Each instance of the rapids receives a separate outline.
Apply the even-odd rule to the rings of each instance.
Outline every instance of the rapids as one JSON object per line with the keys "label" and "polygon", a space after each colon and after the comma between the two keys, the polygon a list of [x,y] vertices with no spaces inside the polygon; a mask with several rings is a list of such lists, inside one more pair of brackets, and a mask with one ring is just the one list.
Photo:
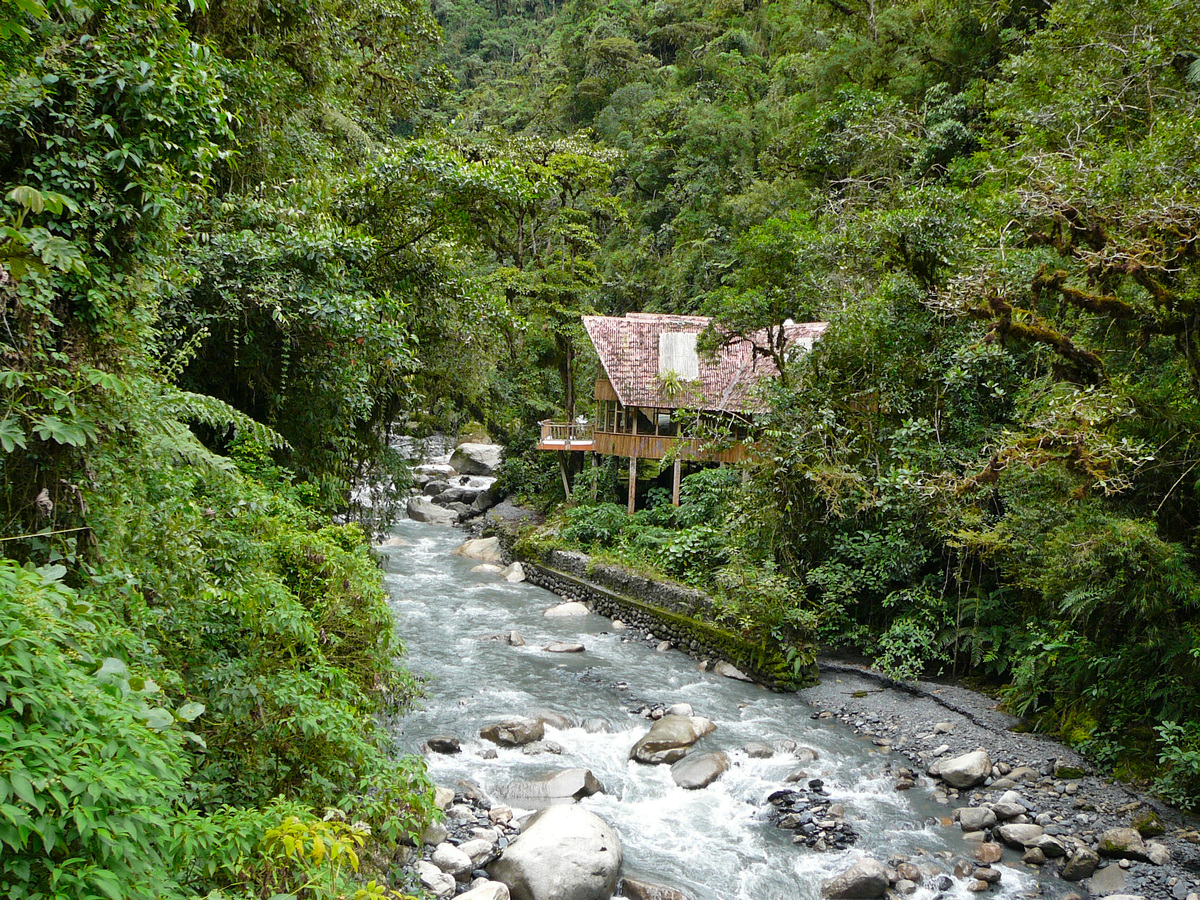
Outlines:
{"label": "rapids", "polygon": [[[427,757],[434,781],[452,787],[467,781],[496,797],[507,783],[575,765],[591,769],[606,790],[581,802],[613,825],[624,843],[624,873],[686,890],[697,900],[787,900],[820,897],[819,884],[865,852],[885,861],[894,854],[908,855],[917,866],[949,872],[954,862],[936,855],[971,856],[958,828],[939,824],[952,811],[935,803],[927,789],[895,792],[888,765],[906,765],[904,757],[882,751],[839,721],[813,718],[813,710],[797,698],[699,671],[695,661],[680,652],[661,653],[612,629],[610,620],[596,615],[567,619],[544,618],[543,611],[560,600],[540,588],[470,571],[479,562],[450,554],[464,539],[459,530],[404,521],[392,532],[403,543],[381,549],[391,604],[413,670],[429,678],[424,699],[395,725],[402,748],[415,754],[432,734],[453,734],[462,741],[463,753]],[[841,852],[816,852],[791,843],[791,833],[766,823],[767,798],[799,764],[789,753],[753,760],[740,749],[749,741],[778,742],[787,738],[817,751],[819,760],[802,766],[812,778],[821,778],[831,798],[845,805],[848,819],[861,836],[854,848]],[[695,751],[727,750],[733,767],[707,789],[687,792],[673,784],[669,766],[644,766],[628,760],[629,749],[651,724],[634,712],[644,704],[670,704],[683,700],[717,724],[717,731],[701,740]],[[498,748],[497,759],[481,759],[478,751],[493,746],[478,737],[479,729],[498,717],[552,709],[579,723],[596,716],[610,724],[609,733],[589,733],[582,728],[547,729],[546,738],[563,746],[563,755],[527,755],[519,749]],[[1037,885],[1026,868],[1001,865],[1004,880],[986,896],[1004,900]],[[549,641],[577,641],[586,645],[583,654],[552,654],[541,650]],[[966,880],[955,880],[944,900],[967,900]],[[518,630],[527,643],[519,648],[491,637]],[[914,900],[933,900],[938,894],[927,877]]]}

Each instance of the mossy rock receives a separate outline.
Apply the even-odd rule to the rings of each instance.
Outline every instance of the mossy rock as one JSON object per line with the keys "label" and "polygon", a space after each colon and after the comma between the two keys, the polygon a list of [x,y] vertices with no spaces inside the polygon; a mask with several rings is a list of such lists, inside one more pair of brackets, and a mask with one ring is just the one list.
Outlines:
{"label": "mossy rock", "polygon": [[1144,839],[1163,835],[1166,829],[1155,810],[1145,809],[1136,813],[1131,824]]}
{"label": "mossy rock", "polygon": [[1086,770],[1080,767],[1075,767],[1062,765],[1060,766],[1055,766],[1054,773],[1054,777],[1068,780],[1072,780],[1082,778],[1087,774]]}

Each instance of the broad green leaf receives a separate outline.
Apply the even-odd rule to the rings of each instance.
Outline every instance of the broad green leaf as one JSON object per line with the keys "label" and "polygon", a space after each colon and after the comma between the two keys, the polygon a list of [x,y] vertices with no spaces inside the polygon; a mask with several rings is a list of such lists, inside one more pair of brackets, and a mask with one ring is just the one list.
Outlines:
{"label": "broad green leaf", "polygon": [[176,717],[181,720],[187,722],[191,722],[205,712],[205,705],[197,702],[190,702],[180,707],[176,712]]}
{"label": "broad green leaf", "polygon": [[174,722],[174,717],[169,710],[159,707],[155,707],[150,709],[145,721],[148,727],[156,731],[161,731],[171,726]]}
{"label": "broad green leaf", "polygon": [[0,447],[6,453],[11,453],[18,447],[25,450],[27,446],[26,436],[18,421],[14,417],[10,416],[0,421]]}
{"label": "broad green leaf", "polygon": [[100,668],[94,675],[99,678],[123,678],[129,673],[126,664],[120,659],[108,657],[104,659]]}

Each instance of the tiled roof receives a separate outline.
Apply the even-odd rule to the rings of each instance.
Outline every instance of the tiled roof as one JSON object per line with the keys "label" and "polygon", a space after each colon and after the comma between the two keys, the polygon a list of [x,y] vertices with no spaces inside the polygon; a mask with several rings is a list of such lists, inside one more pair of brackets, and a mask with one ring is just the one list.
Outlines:
{"label": "tiled roof", "polygon": [[[741,340],[722,348],[713,360],[701,355],[699,359],[699,378],[690,389],[675,397],[665,397],[659,377],[659,334],[666,332],[701,333],[711,321],[708,317],[630,313],[623,317],[583,316],[584,326],[597,351],[603,370],[623,405],[666,409],[684,406],[706,410],[745,413],[762,411],[762,403],[754,395],[754,386],[762,378],[778,374],[774,364],[768,357],[754,355],[750,341]],[[826,329],[828,323],[801,323],[786,325],[789,344],[817,339]]]}

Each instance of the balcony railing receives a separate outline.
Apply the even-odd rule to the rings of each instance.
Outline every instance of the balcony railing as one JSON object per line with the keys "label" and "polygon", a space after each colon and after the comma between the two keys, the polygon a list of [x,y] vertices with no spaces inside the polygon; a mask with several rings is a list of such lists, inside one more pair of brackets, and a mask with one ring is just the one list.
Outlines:
{"label": "balcony railing", "polygon": [[590,423],[558,423],[546,420],[540,423],[541,429],[541,435],[540,446],[545,449],[581,450],[594,448],[594,426]]}

